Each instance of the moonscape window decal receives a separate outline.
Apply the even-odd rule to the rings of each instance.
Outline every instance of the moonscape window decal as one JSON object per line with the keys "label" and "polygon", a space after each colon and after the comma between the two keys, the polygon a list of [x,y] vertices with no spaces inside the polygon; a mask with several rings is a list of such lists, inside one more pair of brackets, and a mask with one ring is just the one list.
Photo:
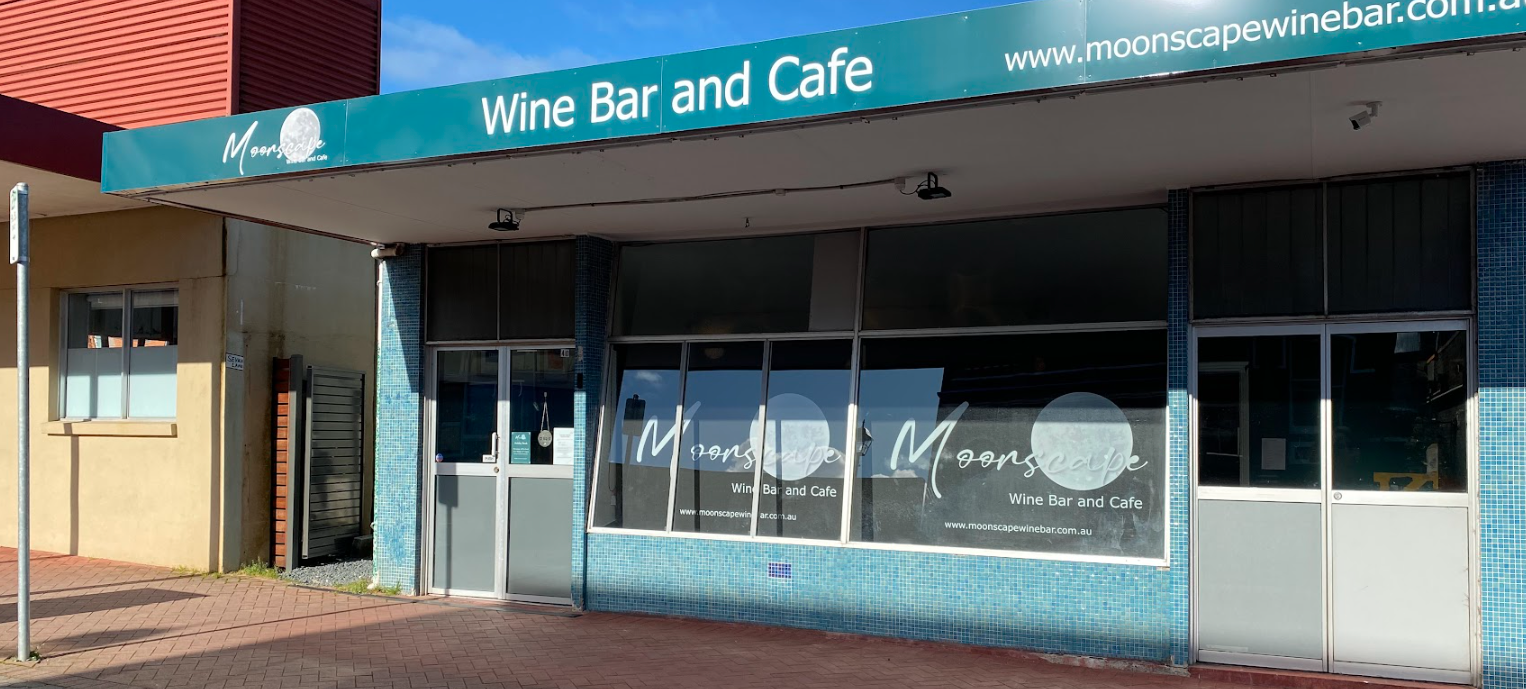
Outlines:
{"label": "moonscape window decal", "polygon": [[[654,518],[673,500],[672,531],[747,536],[756,521],[756,536],[839,540],[844,509],[848,509],[851,541],[1155,560],[1163,559],[1166,504],[1166,337],[1161,330],[873,339],[862,344],[857,431],[848,431],[852,345],[847,341],[693,343],[682,376],[677,369],[679,345],[620,345],[615,349],[622,373],[613,449],[602,461],[594,526],[664,529]],[[667,364],[633,363],[659,353]],[[675,457],[677,482],[665,481]],[[853,503],[843,504],[852,481]],[[645,471],[652,480],[630,482]]]}
{"label": "moonscape window decal", "polygon": [[859,405],[862,442],[855,495],[853,540],[872,542],[1155,559],[1163,558],[1166,496],[1166,341],[1161,331],[873,340],[864,343]]}

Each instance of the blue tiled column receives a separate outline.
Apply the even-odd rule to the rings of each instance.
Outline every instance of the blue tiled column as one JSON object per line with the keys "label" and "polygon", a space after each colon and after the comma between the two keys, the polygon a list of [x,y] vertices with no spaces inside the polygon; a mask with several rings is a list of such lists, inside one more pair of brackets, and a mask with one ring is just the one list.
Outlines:
{"label": "blue tiled column", "polygon": [[1526,162],[1486,164],[1479,172],[1477,183],[1479,419],[1482,645],[1483,684],[1486,689],[1526,689],[1526,542],[1526,322],[1526,203]]}
{"label": "blue tiled column", "polygon": [[588,484],[591,477],[599,427],[598,419],[602,388],[614,246],[606,240],[585,236],[577,239],[576,340],[580,356],[575,369],[582,386],[575,394],[575,453],[578,459],[574,469],[574,489],[572,567],[574,605],[580,608],[585,606],[587,554],[586,511],[589,504]]}
{"label": "blue tiled column", "polygon": [[1190,191],[1170,191],[1168,205],[1168,453],[1170,479],[1170,502],[1169,545],[1171,568],[1168,587],[1170,629],[1170,663],[1185,666],[1190,660],[1190,584],[1189,539],[1191,495],[1190,480],[1190,418],[1188,342],[1189,332],[1189,227]]}
{"label": "blue tiled column", "polygon": [[421,441],[423,391],[422,342],[422,247],[410,246],[404,255],[380,262],[379,275],[380,282],[376,388],[375,493],[375,528],[374,547],[375,565],[383,586],[396,586],[408,593],[418,593]]}

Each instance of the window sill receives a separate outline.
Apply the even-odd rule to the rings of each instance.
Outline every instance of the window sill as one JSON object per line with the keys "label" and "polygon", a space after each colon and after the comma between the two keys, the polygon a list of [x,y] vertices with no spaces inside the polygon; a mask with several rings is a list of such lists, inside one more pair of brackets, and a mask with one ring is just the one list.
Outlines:
{"label": "window sill", "polygon": [[47,435],[58,436],[145,437],[172,438],[178,435],[177,423],[171,422],[141,421],[112,421],[90,420],[88,421],[55,421],[47,422],[44,428]]}

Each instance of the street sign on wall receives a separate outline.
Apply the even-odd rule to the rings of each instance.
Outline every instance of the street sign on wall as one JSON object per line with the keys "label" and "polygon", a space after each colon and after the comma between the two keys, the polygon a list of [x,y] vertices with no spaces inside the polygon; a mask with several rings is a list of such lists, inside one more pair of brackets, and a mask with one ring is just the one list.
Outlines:
{"label": "street sign on wall", "polygon": [[1526,31],[1526,0],[1035,0],[1020,4],[868,27],[681,54],[106,134],[102,190],[120,193],[271,175],[738,126],[1033,91],[1507,35]]}

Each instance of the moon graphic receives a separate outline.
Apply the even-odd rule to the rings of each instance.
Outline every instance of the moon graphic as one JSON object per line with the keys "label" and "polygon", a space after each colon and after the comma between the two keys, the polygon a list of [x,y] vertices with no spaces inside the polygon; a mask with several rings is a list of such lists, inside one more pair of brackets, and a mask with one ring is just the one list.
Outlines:
{"label": "moon graphic", "polygon": [[280,133],[280,150],[289,163],[297,163],[306,162],[321,144],[321,124],[315,112],[308,108],[299,108],[288,114],[282,125]]}
{"label": "moon graphic", "polygon": [[[786,481],[800,480],[814,474],[826,460],[831,447],[831,434],[830,425],[820,407],[808,398],[794,393],[786,393],[771,398],[768,402],[768,427],[764,439],[763,471],[772,477]],[[751,436],[757,438],[759,420],[754,419]]]}
{"label": "moon graphic", "polygon": [[1132,455],[1132,431],[1124,412],[1109,400],[1093,393],[1071,393],[1054,400],[1043,409],[1033,427],[1031,439],[1032,448],[1046,476],[1062,487],[1080,491],[1096,490],[1108,485],[1120,476]]}

